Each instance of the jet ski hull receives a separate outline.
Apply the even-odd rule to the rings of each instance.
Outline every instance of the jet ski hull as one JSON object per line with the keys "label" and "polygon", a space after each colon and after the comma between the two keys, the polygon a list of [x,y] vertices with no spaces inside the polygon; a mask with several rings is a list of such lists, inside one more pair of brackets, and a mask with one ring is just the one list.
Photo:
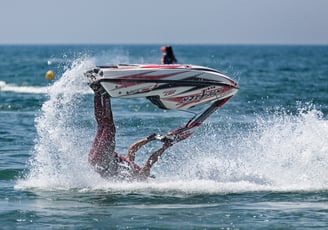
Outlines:
{"label": "jet ski hull", "polygon": [[112,66],[100,66],[89,71],[85,74],[88,78],[90,84],[99,83],[109,94],[112,98],[136,98],[145,97],[162,109],[166,109],[185,110],[195,106],[231,97],[238,92],[237,83],[226,75],[216,70],[201,66],[189,65],[116,65]]}

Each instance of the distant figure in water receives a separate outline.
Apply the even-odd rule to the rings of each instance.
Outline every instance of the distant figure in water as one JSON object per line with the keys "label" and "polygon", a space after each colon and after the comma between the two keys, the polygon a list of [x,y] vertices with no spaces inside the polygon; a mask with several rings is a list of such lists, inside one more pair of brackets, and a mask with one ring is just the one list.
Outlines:
{"label": "distant figure in water", "polygon": [[160,49],[162,53],[161,64],[173,64],[177,63],[177,59],[176,59],[171,46],[162,46]]}
{"label": "distant figure in water", "polygon": [[[134,179],[145,179],[150,177],[150,168],[156,163],[158,159],[164,152],[168,148],[172,145],[170,141],[155,134],[149,136],[138,141],[130,146],[125,156],[123,156],[115,152],[115,135],[116,131],[112,113],[110,95],[99,84],[89,85],[94,91],[94,111],[96,120],[98,125],[96,135],[89,154],[89,162],[102,177],[109,178],[115,178],[128,177]],[[156,139],[164,142],[161,148],[159,149],[151,155],[142,167],[138,166],[135,162],[135,153],[144,145]]]}

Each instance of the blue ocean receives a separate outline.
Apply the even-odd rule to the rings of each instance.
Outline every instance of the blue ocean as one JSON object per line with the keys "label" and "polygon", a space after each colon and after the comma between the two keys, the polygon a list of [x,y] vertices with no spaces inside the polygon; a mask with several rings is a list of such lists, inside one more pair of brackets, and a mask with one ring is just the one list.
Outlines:
{"label": "blue ocean", "polygon": [[[208,119],[190,138],[176,144],[167,150],[151,171],[155,178],[147,181],[111,181],[103,178],[93,171],[88,162],[88,155],[96,130],[96,123],[93,112],[93,93],[88,86],[83,73],[97,65],[128,63],[160,63],[160,45],[1,45],[0,50],[0,215],[1,229],[328,229],[328,46],[186,45],[173,45],[174,51],[179,63],[199,65],[217,69],[237,81],[240,89],[236,95]],[[145,99],[113,99],[112,104],[117,134],[116,139],[117,151],[124,154],[130,144],[153,133],[163,134],[186,123],[194,114],[181,111],[163,111]],[[154,143],[144,147],[138,152],[136,160],[141,165],[158,146]],[[45,79],[45,73],[51,69],[56,75],[52,82]]]}

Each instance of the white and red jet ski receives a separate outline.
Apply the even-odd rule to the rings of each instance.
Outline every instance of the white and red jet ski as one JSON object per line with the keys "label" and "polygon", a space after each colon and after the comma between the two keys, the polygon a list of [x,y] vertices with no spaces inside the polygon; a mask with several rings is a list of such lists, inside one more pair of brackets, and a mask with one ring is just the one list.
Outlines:
{"label": "white and red jet ski", "polygon": [[194,132],[195,128],[200,126],[204,120],[231,98],[238,90],[237,83],[224,74],[214,69],[201,66],[176,64],[170,65],[144,64],[118,64],[120,65],[100,66],[86,72],[85,74],[89,81],[89,84],[100,84],[108,93],[112,98],[134,98],[145,97],[162,109],[185,110],[200,105],[212,102],[211,106],[202,113],[189,121],[186,125],[179,128],[168,133],[165,137],[174,143],[182,140],[188,137]]}
{"label": "white and red jet ski", "polygon": [[202,104],[222,99],[233,96],[238,91],[237,83],[219,71],[205,67],[190,65],[116,65],[112,66],[100,66],[87,72],[86,75],[91,82],[99,82],[112,98],[128,98],[145,97],[158,106],[163,109],[184,110]]}

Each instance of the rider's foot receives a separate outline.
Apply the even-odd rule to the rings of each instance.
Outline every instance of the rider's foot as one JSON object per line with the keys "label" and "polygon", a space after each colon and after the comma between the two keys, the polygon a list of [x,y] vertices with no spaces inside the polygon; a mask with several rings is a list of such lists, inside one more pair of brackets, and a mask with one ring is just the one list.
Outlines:
{"label": "rider's foot", "polygon": [[103,95],[103,94],[107,94],[106,90],[97,82],[93,82],[89,84],[90,87],[95,93]]}

